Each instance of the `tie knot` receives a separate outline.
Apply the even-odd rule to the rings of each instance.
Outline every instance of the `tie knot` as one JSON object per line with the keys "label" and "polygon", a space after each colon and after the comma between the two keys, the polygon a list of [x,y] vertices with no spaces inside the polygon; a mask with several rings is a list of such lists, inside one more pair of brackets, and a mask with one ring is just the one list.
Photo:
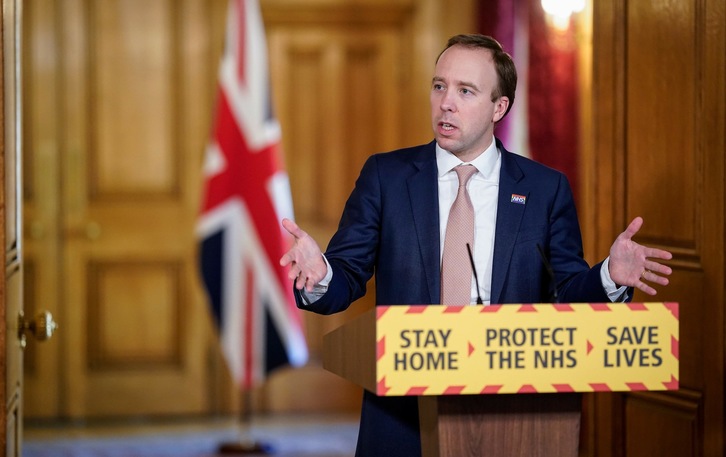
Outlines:
{"label": "tie knot", "polygon": [[458,176],[459,182],[459,187],[466,186],[469,180],[477,170],[473,165],[460,165],[454,168]]}

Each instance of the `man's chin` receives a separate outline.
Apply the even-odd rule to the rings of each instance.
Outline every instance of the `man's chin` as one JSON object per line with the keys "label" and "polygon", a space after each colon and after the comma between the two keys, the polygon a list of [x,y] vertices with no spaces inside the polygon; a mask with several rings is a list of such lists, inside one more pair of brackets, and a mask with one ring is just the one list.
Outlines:
{"label": "man's chin", "polygon": [[435,138],[438,145],[443,149],[452,153],[458,149],[458,142],[450,137],[444,137],[437,134]]}

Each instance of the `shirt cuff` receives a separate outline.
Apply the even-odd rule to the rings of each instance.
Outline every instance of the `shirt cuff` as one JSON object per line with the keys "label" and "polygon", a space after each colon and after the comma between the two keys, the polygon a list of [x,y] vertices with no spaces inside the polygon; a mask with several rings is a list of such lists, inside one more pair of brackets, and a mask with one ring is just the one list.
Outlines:
{"label": "shirt cuff", "polygon": [[326,275],[319,283],[314,286],[312,291],[308,292],[303,288],[300,292],[301,297],[305,306],[309,306],[319,300],[327,291],[333,275],[332,269],[326,257],[323,254],[323,259],[326,263],[327,269]]}
{"label": "shirt cuff", "polygon": [[616,284],[612,279],[609,272],[609,257],[602,262],[600,273],[601,280],[604,290],[611,302],[624,301],[627,297],[627,286],[621,286]]}

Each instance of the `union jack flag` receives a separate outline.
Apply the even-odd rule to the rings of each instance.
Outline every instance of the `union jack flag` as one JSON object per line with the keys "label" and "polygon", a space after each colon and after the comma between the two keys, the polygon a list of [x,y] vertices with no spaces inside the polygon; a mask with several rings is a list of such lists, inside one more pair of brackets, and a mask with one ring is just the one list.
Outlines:
{"label": "union jack flag", "polygon": [[205,190],[197,232],[201,240],[200,253],[201,271],[214,317],[219,330],[222,349],[233,378],[242,388],[249,388],[261,382],[271,370],[284,365],[301,366],[307,362],[308,354],[299,314],[292,295],[292,282],[287,279],[287,270],[279,266],[279,260],[292,242],[279,224],[283,217],[292,218],[292,204],[288,178],[281,165],[280,128],[272,113],[264,29],[257,0],[230,0],[228,10],[225,48],[219,71],[216,109],[211,139],[206,151],[204,164]]}

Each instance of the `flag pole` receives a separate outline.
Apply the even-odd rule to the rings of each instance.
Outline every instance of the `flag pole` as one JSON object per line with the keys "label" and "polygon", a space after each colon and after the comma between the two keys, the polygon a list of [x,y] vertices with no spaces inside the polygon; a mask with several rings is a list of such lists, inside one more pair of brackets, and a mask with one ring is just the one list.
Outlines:
{"label": "flag pole", "polygon": [[232,442],[223,443],[219,446],[218,453],[222,455],[244,455],[248,454],[261,455],[271,455],[275,453],[274,448],[268,443],[256,440],[252,434],[252,423],[253,413],[251,404],[252,400],[252,396],[251,389],[243,389],[243,395],[239,398],[241,399],[238,429],[239,427],[239,438]]}

